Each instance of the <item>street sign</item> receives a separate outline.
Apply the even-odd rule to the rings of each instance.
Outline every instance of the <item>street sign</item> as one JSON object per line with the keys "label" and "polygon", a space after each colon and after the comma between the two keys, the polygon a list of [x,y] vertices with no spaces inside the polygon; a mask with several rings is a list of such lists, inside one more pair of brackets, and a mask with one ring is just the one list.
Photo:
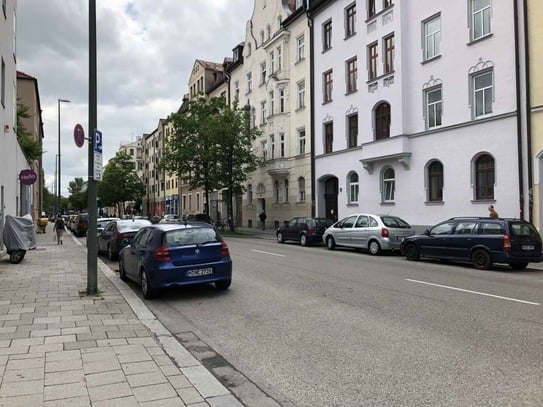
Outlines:
{"label": "street sign", "polygon": [[24,169],[26,170],[22,170],[19,174],[19,179],[21,184],[24,185],[31,185],[35,183],[37,179],[37,175],[34,170],[30,169]]}
{"label": "street sign", "polygon": [[94,151],[94,164],[93,179],[96,181],[102,181],[103,164],[102,161],[102,133],[98,130],[95,129],[94,134],[94,143],[93,147]]}
{"label": "street sign", "polygon": [[74,128],[74,139],[76,146],[80,148],[83,147],[85,139],[85,135],[84,130],[81,124],[76,124]]}

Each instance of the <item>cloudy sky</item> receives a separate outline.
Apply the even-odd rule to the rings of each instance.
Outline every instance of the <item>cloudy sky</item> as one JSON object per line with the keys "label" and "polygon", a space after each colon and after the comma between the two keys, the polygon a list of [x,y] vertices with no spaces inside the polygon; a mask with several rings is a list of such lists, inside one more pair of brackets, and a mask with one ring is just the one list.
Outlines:
{"label": "cloudy sky", "polygon": [[[252,15],[254,1],[248,0],[97,0],[97,34],[98,128],[103,134],[104,163],[115,154],[119,146],[155,129],[160,118],[165,118],[180,106],[183,95],[188,92],[188,79],[196,58],[221,63],[225,57],[231,57],[233,47],[244,40],[246,23]],[[44,166],[47,188],[54,192],[55,163],[58,147],[58,99],[69,99],[71,103],[60,103],[62,196],[68,196],[67,184],[76,177],[87,179],[87,144],[81,149],[74,144],[73,127],[80,122],[88,136],[88,0],[17,0],[17,69],[38,79],[45,135],[44,144]]]}

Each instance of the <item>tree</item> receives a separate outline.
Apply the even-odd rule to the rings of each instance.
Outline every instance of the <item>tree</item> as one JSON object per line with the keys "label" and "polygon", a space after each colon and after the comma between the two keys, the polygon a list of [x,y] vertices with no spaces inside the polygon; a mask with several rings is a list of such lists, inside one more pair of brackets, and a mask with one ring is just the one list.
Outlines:
{"label": "tree", "polygon": [[[244,182],[247,178],[247,174],[255,169],[260,162],[251,150],[252,143],[259,133],[258,128],[250,128],[250,118],[248,112],[238,108],[236,103],[232,108],[226,104],[224,98],[209,98],[200,97],[189,101],[187,113],[173,113],[168,120],[173,124],[173,131],[165,140],[164,154],[158,167],[179,177],[188,179],[191,189],[204,187],[207,202],[209,202],[209,191],[228,188],[228,216],[230,227],[233,230],[232,200],[233,192],[242,190]],[[206,207],[206,214],[209,215],[209,207]]]}
{"label": "tree", "polygon": [[16,133],[18,142],[27,160],[32,161],[38,160],[41,156],[43,152],[42,148],[39,141],[33,137],[31,133],[27,130],[23,124],[23,119],[32,117],[29,112],[29,108],[25,105],[17,101],[17,124]]}
{"label": "tree", "polygon": [[116,206],[120,215],[125,214],[125,202],[130,201],[141,202],[145,189],[144,184],[138,176],[130,157],[126,152],[120,151],[109,161],[105,167],[102,180],[98,185],[98,196],[102,206]]}
{"label": "tree", "polygon": [[77,176],[74,180],[69,182],[68,191],[70,192],[70,196],[68,198],[70,204],[70,208],[77,211],[83,211],[87,206],[87,194],[86,190],[83,190],[84,182],[83,178]]}

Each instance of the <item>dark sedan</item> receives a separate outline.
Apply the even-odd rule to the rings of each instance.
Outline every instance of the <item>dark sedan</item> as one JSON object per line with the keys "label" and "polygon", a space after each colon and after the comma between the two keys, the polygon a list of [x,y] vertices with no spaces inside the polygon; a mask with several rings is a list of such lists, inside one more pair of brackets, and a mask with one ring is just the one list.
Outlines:
{"label": "dark sedan", "polygon": [[114,260],[116,259],[121,249],[129,243],[139,229],[145,226],[151,225],[151,221],[144,219],[122,220],[114,220],[108,223],[98,236],[97,242],[98,246],[98,253],[107,253],[109,259]]}
{"label": "dark sedan", "polygon": [[232,262],[227,244],[217,230],[211,225],[201,222],[193,222],[178,224],[157,224],[142,228],[136,235],[131,244],[122,249],[119,260],[119,273],[122,280],[130,279],[141,285],[141,289],[145,298],[153,298],[159,289],[175,286],[183,286],[208,283],[214,283],[218,289],[226,289],[231,285],[232,271]]}
{"label": "dark sedan", "polygon": [[327,228],[333,224],[332,220],[325,218],[303,217],[296,217],[277,229],[276,236],[278,242],[283,243],[288,240],[299,242],[302,246],[304,246],[317,243],[322,245],[322,235]]}

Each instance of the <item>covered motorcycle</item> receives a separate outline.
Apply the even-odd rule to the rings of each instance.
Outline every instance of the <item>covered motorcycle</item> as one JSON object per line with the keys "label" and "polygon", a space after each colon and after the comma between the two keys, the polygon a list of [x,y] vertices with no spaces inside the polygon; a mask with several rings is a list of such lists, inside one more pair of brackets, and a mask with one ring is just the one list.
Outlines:
{"label": "covered motorcycle", "polygon": [[34,224],[31,216],[28,214],[21,217],[6,214],[5,219],[3,233],[3,242],[6,247],[7,252],[10,256],[10,263],[20,263],[24,258],[26,251],[31,250],[36,248],[36,238],[34,228]]}

